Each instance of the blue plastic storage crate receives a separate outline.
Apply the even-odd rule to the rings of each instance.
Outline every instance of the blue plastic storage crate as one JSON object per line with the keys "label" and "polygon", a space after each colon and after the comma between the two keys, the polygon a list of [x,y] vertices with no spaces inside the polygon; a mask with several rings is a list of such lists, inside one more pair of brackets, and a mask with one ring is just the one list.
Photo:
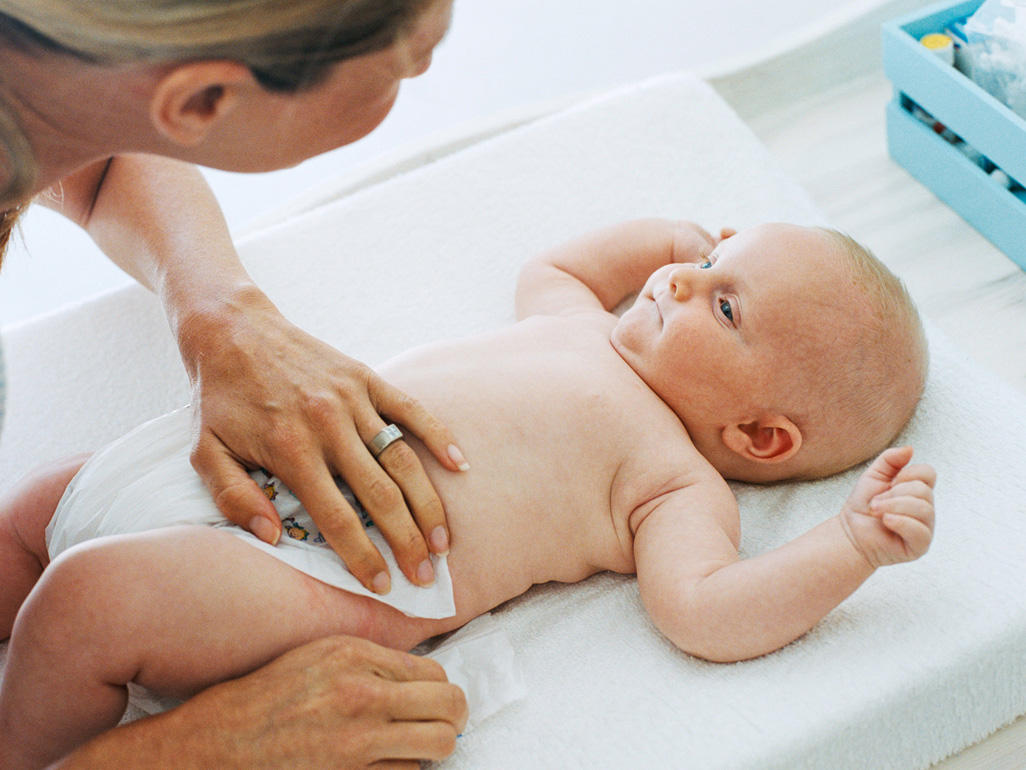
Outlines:
{"label": "blue plastic storage crate", "polygon": [[942,31],[953,22],[970,16],[984,0],[939,3],[883,25],[883,67],[896,92],[887,109],[887,137],[891,156],[998,247],[1021,267],[1026,270],[1026,193],[1010,191],[989,176],[988,172],[912,113],[917,104],[1013,179],[1026,184],[1026,122],[955,68],[930,53],[918,40],[925,34]]}

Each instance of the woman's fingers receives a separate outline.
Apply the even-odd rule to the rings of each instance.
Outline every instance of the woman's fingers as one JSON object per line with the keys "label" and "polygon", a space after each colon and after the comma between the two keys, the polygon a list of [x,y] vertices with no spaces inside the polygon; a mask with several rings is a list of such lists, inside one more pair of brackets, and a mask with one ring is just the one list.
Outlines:
{"label": "woman's fingers", "polygon": [[[417,456],[405,442],[395,442],[377,456],[378,462],[398,485],[431,551],[437,554],[447,553],[451,540],[444,507]],[[367,386],[378,413],[401,424],[404,432],[416,436],[443,466],[454,471],[468,471],[470,466],[449,430],[417,401],[375,376]],[[378,423],[374,421],[371,428],[377,428]]]}
{"label": "woman's fingers", "polygon": [[369,538],[362,520],[339,489],[335,480],[324,465],[309,468],[311,475],[297,478],[291,482],[284,474],[279,476],[303,505],[332,549],[339,555],[349,570],[364,586],[378,594],[387,594],[391,587],[391,580],[385,560]]}
{"label": "woman's fingers", "polygon": [[213,765],[266,766],[292,766],[296,760],[296,745],[301,746],[309,764],[326,767],[408,767],[411,759],[442,759],[453,751],[457,736],[466,724],[467,708],[464,692],[447,680],[443,669],[434,661],[381,647],[361,638],[338,636],[316,640],[293,650],[247,676],[225,682],[195,696],[173,712],[175,723],[183,726],[176,740],[201,746],[205,753],[216,758]]}
{"label": "woman's fingers", "polygon": [[[391,758],[384,766],[390,768],[420,767],[419,760],[441,760],[452,754],[455,749],[457,734],[450,723],[442,721],[397,721],[388,726],[380,728],[372,736],[368,735],[371,753]],[[406,762],[417,762],[407,766]]]}
{"label": "woman's fingers", "polygon": [[454,471],[465,471],[469,469],[469,464],[456,443],[452,434],[444,424],[437,419],[416,400],[375,375],[368,382],[369,396],[379,414],[404,426],[407,431],[418,438],[444,467]]}
{"label": "woman's fingers", "polygon": [[399,486],[419,528],[432,552],[442,554],[448,551],[449,538],[445,510],[441,501],[422,467],[419,459],[406,442],[397,442],[384,450],[377,460],[380,465]]}
{"label": "woman's fingers", "polygon": [[441,527],[446,531],[444,509],[417,456],[404,439],[394,440],[375,458],[367,445],[385,426],[380,417],[375,414],[362,419],[359,434],[349,434],[336,440],[336,445],[343,446],[343,451],[330,459],[389,544],[402,572],[415,585],[430,585],[434,579],[434,570],[429,555],[427,540],[433,530]]}
{"label": "woman's fingers", "polygon": [[191,455],[192,465],[211,493],[216,506],[225,518],[249,531],[261,540],[272,545],[278,542],[281,532],[281,520],[272,503],[251,478],[248,472],[217,437],[209,433],[201,433]]}
{"label": "woman's fingers", "polygon": [[[342,494],[325,466],[312,463],[300,467],[290,466],[279,471],[278,477],[288,486],[309,512],[318,511],[315,522],[325,538],[353,574],[365,587],[377,593],[387,593],[390,588],[390,578],[384,559],[367,536],[360,518]],[[281,519],[273,504],[248,473],[214,437],[202,438],[193,454],[193,465],[211,492],[218,508],[227,519],[246,529],[265,542],[276,545],[281,535]]]}

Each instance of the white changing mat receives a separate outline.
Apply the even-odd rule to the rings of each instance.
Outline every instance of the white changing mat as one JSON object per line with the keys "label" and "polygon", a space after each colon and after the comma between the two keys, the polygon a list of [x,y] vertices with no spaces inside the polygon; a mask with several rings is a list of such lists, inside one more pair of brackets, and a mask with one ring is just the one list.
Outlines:
{"label": "white changing mat", "polygon": [[[926,397],[904,438],[939,469],[937,534],[931,552],[918,562],[882,570],[807,636],[770,657],[723,666],[689,658],[664,640],[646,619],[633,578],[603,574],[575,586],[543,585],[492,613],[511,636],[527,695],[465,735],[445,768],[520,767],[744,767],[923,768],[1026,712],[1026,604],[1020,596],[1026,581],[1026,399],[977,370],[932,333],[933,361]],[[520,127],[287,220],[246,240],[240,250],[258,281],[291,319],[369,364],[427,340],[488,330],[513,320],[513,284],[520,262],[542,249],[593,227],[636,216],[685,217],[714,228],[781,219],[809,223],[823,220],[800,188],[783,176],[750,132],[705,83],[684,75],[665,77],[612,93]],[[8,414],[0,454],[4,478],[16,477],[41,460],[99,445],[188,399],[185,377],[156,302],[136,286],[3,332],[9,369]],[[743,514],[743,551],[750,555],[781,543],[835,512],[856,476],[854,471],[826,481],[761,488],[736,485]]]}

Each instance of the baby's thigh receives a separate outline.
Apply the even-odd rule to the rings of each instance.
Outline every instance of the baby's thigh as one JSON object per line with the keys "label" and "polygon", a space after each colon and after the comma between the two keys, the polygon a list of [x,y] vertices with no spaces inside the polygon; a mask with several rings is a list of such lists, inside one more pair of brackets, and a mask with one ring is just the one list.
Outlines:
{"label": "baby's thigh", "polygon": [[98,642],[136,671],[134,681],[161,693],[186,696],[217,681],[245,674],[297,646],[334,633],[373,637],[391,608],[321,583],[225,531],[190,525],[97,539],[68,551],[51,564],[55,580],[77,597],[64,596],[63,604],[93,605],[89,623],[97,629]]}

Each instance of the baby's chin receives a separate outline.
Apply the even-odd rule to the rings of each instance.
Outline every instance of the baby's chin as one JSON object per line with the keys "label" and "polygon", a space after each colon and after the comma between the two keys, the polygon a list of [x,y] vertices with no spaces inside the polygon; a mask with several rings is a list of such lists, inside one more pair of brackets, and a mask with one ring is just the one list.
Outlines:
{"label": "baby's chin", "polygon": [[642,350],[652,344],[658,335],[662,324],[652,299],[645,299],[640,296],[632,303],[623,303],[614,311],[618,319],[610,332],[610,340],[621,355],[630,350]]}
{"label": "baby's chin", "polygon": [[609,336],[610,345],[613,349],[620,357],[629,366],[640,376],[642,375],[632,363],[636,356],[630,343],[630,336],[628,327],[621,318],[612,329]]}

